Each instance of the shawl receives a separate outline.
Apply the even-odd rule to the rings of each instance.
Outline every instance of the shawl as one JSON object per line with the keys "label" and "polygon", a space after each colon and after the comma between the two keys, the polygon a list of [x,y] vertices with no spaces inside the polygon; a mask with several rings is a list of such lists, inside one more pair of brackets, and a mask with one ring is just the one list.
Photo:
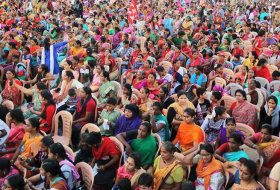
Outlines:
{"label": "shawl", "polygon": [[[173,108],[177,113],[178,114],[181,116],[183,116],[184,111],[183,107],[180,106],[178,102],[174,102],[176,103],[171,104],[168,109]],[[188,100],[186,107],[187,108],[191,108],[195,110],[195,108],[193,104],[189,101]]]}
{"label": "shawl", "polygon": [[218,171],[223,172],[223,167],[221,162],[217,160],[213,157],[211,161],[205,169],[204,165],[204,161],[201,159],[198,163],[196,170],[197,176],[200,178],[204,178],[204,185],[205,189],[209,189],[210,185],[211,175],[216,172]]}
{"label": "shawl", "polygon": [[[271,118],[272,116],[271,124],[272,128],[276,128],[279,127],[279,118],[280,106],[277,105],[276,108],[272,111]],[[268,107],[268,106],[267,103],[264,107],[267,114],[269,110]]]}
{"label": "shawl", "polygon": [[[52,44],[50,47],[50,63],[49,68],[50,66],[49,70],[50,68],[50,73],[53,74],[54,72],[54,63],[55,65],[54,60],[54,48]],[[45,48],[42,48],[41,59],[41,64],[46,64],[45,61],[46,57],[45,56]]]}

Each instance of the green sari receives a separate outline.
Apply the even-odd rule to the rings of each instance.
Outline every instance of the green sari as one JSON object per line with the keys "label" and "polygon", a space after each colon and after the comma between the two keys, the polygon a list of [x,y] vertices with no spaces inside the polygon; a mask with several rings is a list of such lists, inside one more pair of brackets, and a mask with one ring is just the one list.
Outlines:
{"label": "green sari", "polygon": [[98,94],[98,102],[101,103],[106,103],[108,97],[110,93],[114,92],[115,89],[114,88],[113,82],[112,84],[109,80],[108,82],[104,83],[102,83],[99,89]]}
{"label": "green sari", "polygon": [[143,139],[136,139],[132,140],[131,147],[133,151],[139,153],[141,157],[141,166],[149,165],[147,166],[149,166],[153,164],[155,155],[156,155],[157,150],[157,146],[158,146],[155,138],[151,135],[149,135],[149,136]]}

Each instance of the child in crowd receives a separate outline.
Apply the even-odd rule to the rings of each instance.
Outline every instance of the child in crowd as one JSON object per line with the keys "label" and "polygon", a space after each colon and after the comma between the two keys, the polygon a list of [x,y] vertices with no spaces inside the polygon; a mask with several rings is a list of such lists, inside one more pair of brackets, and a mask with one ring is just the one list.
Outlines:
{"label": "child in crowd", "polygon": [[86,133],[81,134],[79,146],[79,148],[76,155],[75,160],[75,164],[76,164],[80,162],[84,162],[89,163],[92,159],[92,152],[91,147],[89,147],[86,143],[86,139],[87,139],[89,135],[87,134],[89,134],[86,130]]}
{"label": "child in crowd", "polygon": [[65,104],[61,105],[57,110],[57,112],[64,110],[65,110],[73,114],[75,112],[76,108],[79,98],[77,96],[76,90],[72,88],[70,90],[69,88],[68,94],[69,98],[66,100]]}
{"label": "child in crowd", "polygon": [[207,98],[206,89],[204,88],[198,88],[196,91],[196,92],[198,99],[193,102],[194,105],[196,109],[196,119],[197,119],[199,124],[201,125],[202,124],[210,109],[210,102]]}
{"label": "child in crowd", "polygon": [[209,110],[211,114],[212,112],[212,110],[216,107],[220,105],[220,101],[222,97],[222,94],[219,92],[213,91],[211,96],[210,99],[211,101],[210,110]]}
{"label": "child in crowd", "polygon": [[150,174],[146,173],[142,173],[144,174],[141,174],[138,180],[138,187],[134,190],[152,190],[153,178]]}
{"label": "child in crowd", "polygon": [[98,124],[100,128],[101,135],[106,136],[110,136],[114,135],[115,124],[117,120],[120,116],[121,115],[119,111],[115,109],[117,105],[117,101],[115,98],[111,97],[109,99],[108,97],[106,104],[106,108],[102,110],[102,111],[98,120]]}

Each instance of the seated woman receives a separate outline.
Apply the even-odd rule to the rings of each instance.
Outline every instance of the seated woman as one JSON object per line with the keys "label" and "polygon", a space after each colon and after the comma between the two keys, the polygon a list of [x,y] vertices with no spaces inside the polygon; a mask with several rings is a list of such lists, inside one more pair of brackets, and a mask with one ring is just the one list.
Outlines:
{"label": "seated woman", "polygon": [[104,136],[113,136],[114,134],[116,123],[116,122],[120,116],[121,115],[119,110],[115,109],[117,105],[117,101],[115,98],[111,97],[107,99],[106,106],[99,115],[98,122],[97,122],[99,126],[101,134]]}
{"label": "seated woman", "polygon": [[222,78],[226,80],[226,75],[223,71],[224,67],[222,64],[216,64],[214,68],[214,70],[212,70],[209,74],[209,83],[211,86],[211,90],[212,88],[215,84],[215,78],[218,77]]}
{"label": "seated woman", "polygon": [[235,81],[238,77],[241,81],[240,82],[242,87],[244,83],[247,76],[247,74],[249,70],[247,66],[243,65],[239,68],[241,69],[236,73],[235,73],[233,81]]}
{"label": "seated woman", "polygon": [[[237,101],[232,104],[230,110],[229,109],[229,114],[233,117],[234,117],[237,123],[242,123],[248,125],[254,129],[256,132],[257,115],[257,111],[254,105],[253,105],[246,101],[246,93],[242,90],[236,90],[235,95]],[[245,113],[247,114],[244,114]]]}
{"label": "seated woman", "polygon": [[85,131],[87,132],[81,134],[80,137],[80,141],[78,146],[78,150],[76,151],[75,160],[75,165],[80,162],[85,162],[89,164],[90,164],[90,163],[92,159],[91,147],[87,145],[86,140],[87,139],[89,135],[88,131]]}
{"label": "seated woman", "polygon": [[45,85],[49,88],[50,86],[50,82],[55,79],[53,75],[49,72],[49,69],[47,65],[46,64],[42,64],[38,67],[37,74],[32,80],[28,81],[24,81],[24,84],[33,84],[38,82],[42,82],[46,84]]}
{"label": "seated woman", "polygon": [[48,158],[49,150],[50,147],[54,142],[51,136],[44,136],[41,141],[40,146],[40,148],[37,154],[25,160],[26,159],[21,159],[20,163],[22,167],[26,168],[28,172],[29,173],[25,175],[33,176],[31,175],[37,174],[40,172],[40,168],[44,160]]}
{"label": "seated woman", "polygon": [[261,108],[260,113],[260,122],[259,124],[260,126],[264,124],[270,124],[273,130],[272,135],[279,136],[280,126],[280,106],[276,104],[278,104],[278,99],[274,96],[272,95],[267,98],[267,103]]}
{"label": "seated woman", "polygon": [[196,190],[215,189],[222,189],[222,187],[225,181],[224,172],[223,166],[221,162],[215,159],[214,154],[214,150],[211,144],[200,145],[200,153],[201,158],[198,162],[196,170],[197,178],[195,182],[195,184]]}
{"label": "seated woman", "polygon": [[[141,164],[142,168],[147,170],[148,168],[152,166],[157,150],[157,144],[156,140],[151,134],[151,124],[148,122],[142,122],[138,130],[135,130],[124,133],[121,133],[116,136],[124,145],[126,148],[126,152],[129,153],[133,151],[134,152],[138,152],[141,157]],[[127,141],[131,142],[130,145]]]}
{"label": "seated woman", "polygon": [[30,189],[29,185],[27,184],[25,180],[21,174],[14,174],[16,175],[12,175],[8,177],[7,178],[4,183],[3,186],[4,188],[5,186],[5,189],[17,190],[22,189]]}
{"label": "seated woman", "polygon": [[228,142],[228,137],[229,139],[230,135],[235,133],[239,134],[243,136],[243,133],[237,130],[236,129],[236,122],[234,118],[232,117],[230,117],[225,120],[226,127],[221,128],[217,139],[215,145],[217,147],[218,147],[223,144]]}
{"label": "seated woman", "polygon": [[69,89],[73,88],[78,90],[82,88],[83,86],[83,84],[79,82],[79,81],[75,79],[72,71],[66,71],[65,74],[62,79],[63,79],[61,86],[61,88],[57,88],[54,90],[52,90],[53,97],[56,102],[58,103],[62,101],[67,97]]}
{"label": "seated woman", "polygon": [[19,172],[16,168],[12,166],[9,159],[7,158],[0,158],[0,188],[3,188],[4,183],[7,178],[13,175],[18,174],[19,174]]}
{"label": "seated woman", "polygon": [[152,109],[152,104],[155,102],[149,97],[154,96],[152,95],[150,96],[150,90],[146,87],[142,87],[140,91],[140,95],[139,108],[142,113],[143,114],[147,114],[148,111]]}
{"label": "seated woman", "polygon": [[30,113],[32,112],[30,110],[32,107],[34,111],[40,112],[40,111],[42,107],[42,98],[41,94],[42,90],[47,89],[47,87],[44,83],[40,82],[38,82],[37,84],[36,82],[35,88],[32,88],[28,89],[15,83],[13,83],[15,87],[21,91],[25,94],[31,96],[32,96],[32,102],[30,103],[23,104],[21,107],[22,112],[23,110],[24,118],[26,119],[30,117],[35,117],[38,115]]}
{"label": "seated woman", "polygon": [[170,126],[172,125],[171,130],[171,140],[173,140],[175,138],[176,134],[176,132],[183,119],[183,114],[185,109],[188,108],[193,108],[191,109],[195,110],[195,108],[193,104],[189,101],[187,97],[187,93],[183,91],[179,91],[177,95],[178,99],[178,101],[174,103],[171,104],[168,108],[167,118]]}
{"label": "seated woman", "polygon": [[207,77],[203,72],[203,66],[197,66],[194,70],[194,71],[191,75],[190,79],[190,83],[194,85],[197,85],[203,88],[206,88],[207,78]]}
{"label": "seated woman", "polygon": [[9,69],[6,73],[6,77],[7,79],[5,83],[5,87],[1,93],[3,101],[8,100],[12,101],[15,107],[19,107],[22,102],[21,101],[23,97],[21,95],[19,90],[14,86],[13,87],[13,83],[17,83],[18,85],[22,85],[21,81],[20,81],[16,78],[16,74],[15,70],[11,69]]}
{"label": "seated woman", "polygon": [[129,84],[127,83],[123,85],[121,90],[119,91],[117,97],[118,95],[118,108],[123,110],[126,105],[131,103],[132,90],[132,86]]}
{"label": "seated woman", "polygon": [[186,155],[196,150],[197,150],[199,143],[203,142],[204,140],[204,135],[202,130],[199,126],[194,123],[194,119],[196,114],[194,110],[190,108],[188,108],[184,110],[184,114],[183,115],[184,119],[179,126],[176,136],[173,142],[174,145],[179,144],[180,147],[184,155]]}
{"label": "seated woman", "polygon": [[15,110],[10,111],[10,116],[6,119],[8,120],[8,124],[10,124],[10,131],[6,140],[0,147],[1,147],[0,152],[1,157],[6,157],[4,158],[12,159],[14,153],[17,149],[17,148],[20,144],[24,136],[25,132],[25,124],[24,117],[22,111],[18,109],[13,109]]}
{"label": "seated woman", "polygon": [[53,99],[53,97],[49,90],[45,89],[41,91],[42,101],[42,109],[41,107],[42,112],[38,111],[36,111],[32,108],[30,108],[31,113],[34,114],[39,115],[40,117],[40,130],[41,130],[47,133],[50,133],[52,128],[52,122],[56,109],[56,105]]}
{"label": "seated woman", "polygon": [[227,142],[221,145],[215,152],[215,157],[219,160],[223,162],[232,161],[238,161],[242,158],[244,158],[249,159],[249,158],[248,154],[244,151],[240,149],[240,146],[243,144],[242,137],[240,134],[234,133],[232,134],[231,134]]}
{"label": "seated woman", "polygon": [[115,135],[119,134],[120,133],[138,129],[142,121],[140,116],[139,115],[139,107],[133,104],[129,104],[125,106],[124,114],[120,116],[116,122],[115,129]]}
{"label": "seated woman", "polygon": [[116,178],[115,183],[115,185],[122,179],[126,178],[130,180],[132,188],[134,189],[136,188],[138,184],[138,180],[141,174],[145,173],[145,170],[141,168],[141,159],[138,153],[131,153],[128,157],[124,165],[119,168],[118,169]]}
{"label": "seated woman", "polygon": [[242,162],[240,167],[237,171],[235,175],[235,182],[231,189],[234,190],[241,190],[239,189],[246,190],[263,190],[263,189],[257,181],[257,167],[256,163],[251,160],[246,160]]}
{"label": "seated woman", "polygon": [[[140,90],[143,86],[143,82],[146,77],[146,75],[144,71],[142,70],[138,70],[136,74],[136,76],[134,80],[133,78],[132,84],[133,88],[134,88],[138,90]],[[128,79],[126,82],[129,83]]]}
{"label": "seated woman", "polygon": [[55,143],[50,146],[50,149],[48,157],[55,160],[59,163],[61,171],[64,177],[65,178],[70,189],[73,189],[75,186],[77,182],[80,177],[78,172],[73,162],[74,158],[70,157],[66,152],[64,146],[60,143]]}
{"label": "seated woman", "polygon": [[25,121],[26,125],[25,130],[26,132],[20,144],[17,148],[15,153],[14,154],[12,160],[11,158],[11,163],[14,164],[17,160],[17,158],[19,162],[21,159],[25,159],[30,158],[33,154],[34,156],[34,151],[40,149],[40,143],[43,137],[43,136],[40,132],[40,123],[38,119],[34,118],[29,118],[29,119]]}
{"label": "seated woman", "polygon": [[113,180],[115,177],[120,158],[121,154],[115,143],[108,137],[102,137],[100,133],[96,132],[91,132],[86,140],[87,144],[92,147],[92,155],[94,159],[92,161],[91,165],[94,166],[94,182],[93,189],[100,189],[104,190],[111,189],[113,185]]}
{"label": "seated woman", "polygon": [[205,132],[206,136],[206,142],[210,143],[214,143],[217,139],[221,129],[225,126],[225,120],[227,116],[226,109],[222,106],[218,106],[217,108],[216,106],[212,112],[212,115],[208,115],[205,119],[201,127]]}
{"label": "seated woman", "polygon": [[100,75],[100,80],[101,78],[102,83],[98,91],[98,96],[97,96],[99,104],[99,108],[104,107],[104,103],[105,104],[108,97],[112,97],[116,95],[115,91],[114,91],[115,89],[113,84],[110,80],[109,76],[109,72],[108,72],[104,70]]}
{"label": "seated woman", "polygon": [[81,128],[86,124],[92,122],[94,122],[94,117],[96,113],[95,112],[97,104],[94,99],[93,99],[91,94],[92,92],[90,88],[88,87],[83,87],[80,91],[80,98],[77,105],[76,110],[73,116],[74,121],[73,119],[72,138],[72,143],[75,145],[77,145],[79,140],[79,136]]}
{"label": "seated woman", "polygon": [[[42,176],[46,176],[48,178],[45,178],[45,188],[64,190],[66,190],[70,189],[70,188],[67,183],[65,176],[62,172],[61,167],[58,161],[53,159],[46,159],[42,164],[41,168],[40,169],[40,173]],[[32,185],[31,186],[32,189],[36,189],[37,188]]]}
{"label": "seated woman", "polygon": [[[90,89],[91,87],[92,92],[96,94],[97,97],[98,94],[97,93],[100,87],[102,82],[100,76],[101,72],[102,74],[104,70],[104,67],[100,65],[96,65],[95,69],[93,71],[93,76],[92,80],[90,84]],[[90,61],[88,63],[91,67],[90,62]]]}
{"label": "seated woman", "polygon": [[261,126],[261,128],[260,132],[256,133],[252,136],[247,138],[246,139],[244,143],[248,146],[253,148],[257,150],[259,154],[263,156],[264,160],[263,167],[267,169],[272,169],[272,168],[276,163],[280,161],[280,142],[277,140],[272,138],[272,129],[270,125],[269,124],[265,124]]}
{"label": "seated woman", "polygon": [[170,142],[169,143],[168,141],[163,143],[161,147],[160,152],[161,155],[156,158],[154,162],[154,190],[158,190],[162,189],[169,190],[178,190],[181,188],[181,184],[183,180],[184,176],[184,171],[181,164],[179,162],[173,155],[176,149],[174,145]]}
{"label": "seated woman", "polygon": [[159,95],[159,87],[164,84],[165,84],[165,80],[163,79],[156,79],[156,73],[152,72],[148,74],[148,79],[143,81],[143,86],[147,88],[148,90],[149,88],[149,91],[150,95],[157,96]]}
{"label": "seated woman", "polygon": [[162,103],[158,102],[154,102],[152,108],[152,109],[150,112],[150,122],[152,125],[152,131],[153,133],[157,133],[160,137],[162,141],[169,141],[170,137],[170,131],[168,122],[166,116],[163,114],[162,113],[163,108]]}

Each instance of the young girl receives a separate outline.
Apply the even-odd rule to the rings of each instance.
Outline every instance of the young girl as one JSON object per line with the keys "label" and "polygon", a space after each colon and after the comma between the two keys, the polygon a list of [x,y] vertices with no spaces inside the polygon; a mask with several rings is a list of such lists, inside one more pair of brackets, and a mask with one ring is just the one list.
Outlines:
{"label": "young girl", "polygon": [[152,190],[153,178],[150,174],[146,173],[142,173],[144,174],[141,174],[138,180],[138,187],[134,190]]}

